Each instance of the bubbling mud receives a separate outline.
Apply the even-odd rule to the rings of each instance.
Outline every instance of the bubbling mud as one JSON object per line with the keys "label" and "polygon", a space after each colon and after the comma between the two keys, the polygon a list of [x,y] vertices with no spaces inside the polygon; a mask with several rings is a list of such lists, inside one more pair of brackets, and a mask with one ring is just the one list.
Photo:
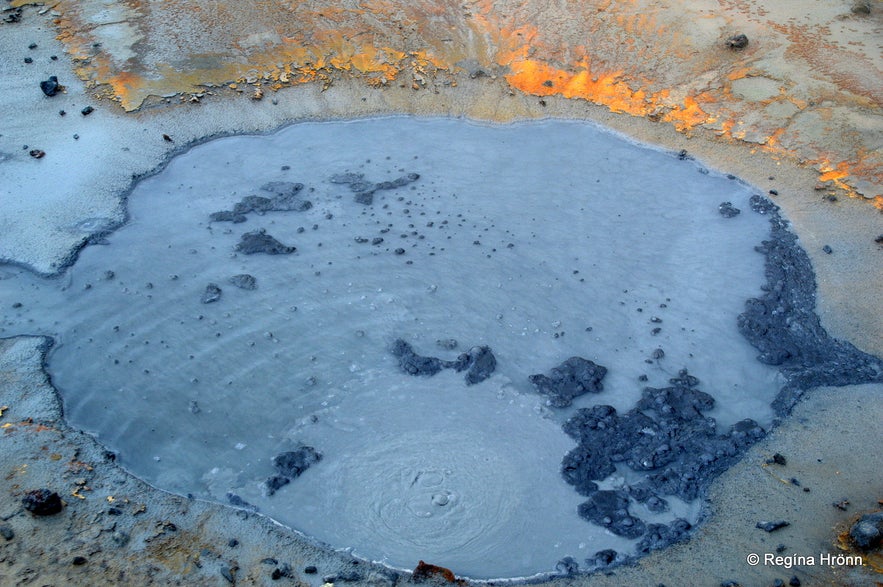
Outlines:
{"label": "bubbling mud", "polygon": [[[255,509],[336,548],[395,567],[413,568],[420,558],[474,578],[522,577],[554,571],[561,560],[585,561],[604,549],[633,554],[639,540],[579,517],[583,497],[561,475],[562,461],[577,445],[561,426],[581,409],[603,404],[625,413],[641,400],[643,387],[665,388],[684,368],[715,401],[703,404],[702,425],[720,433],[747,417],[766,427],[774,420],[771,404],[785,381],[776,368],[760,363],[736,324],[746,300],[762,294],[765,258],[754,247],[769,236],[768,217],[750,212],[750,187],[677,155],[641,146],[588,124],[551,121],[495,127],[446,119],[388,118],[347,122],[296,124],[269,135],[219,138],[176,156],[163,171],[136,184],[128,199],[130,222],[99,245],[86,247],[65,275],[47,280],[7,267],[0,282],[3,336],[46,333],[57,341],[47,363],[71,424],[96,434],[133,473],[164,489]],[[640,485],[641,473],[618,464],[596,487],[627,500],[629,515],[647,524],[696,523],[700,504],[669,494],[663,501],[623,497],[623,488]],[[450,366],[471,349],[486,347],[495,359],[493,372],[472,382],[455,368],[418,376],[405,371],[392,351],[398,339]],[[555,381],[554,367],[579,356],[606,368],[587,393],[570,394],[556,403],[530,381]],[[275,454],[305,446],[314,447],[322,458],[269,492]]]}

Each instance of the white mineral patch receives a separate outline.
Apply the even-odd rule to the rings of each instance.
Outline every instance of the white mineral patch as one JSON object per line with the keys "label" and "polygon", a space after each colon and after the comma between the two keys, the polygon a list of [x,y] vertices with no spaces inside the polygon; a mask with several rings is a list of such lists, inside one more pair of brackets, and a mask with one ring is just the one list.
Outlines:
{"label": "white mineral patch", "polygon": [[[574,444],[559,427],[571,410],[603,402],[628,411],[645,385],[660,387],[685,366],[718,402],[712,415],[724,426],[747,417],[769,424],[771,400],[781,384],[774,369],[759,364],[736,328],[736,317],[763,282],[763,257],[753,250],[767,235],[767,219],[749,211],[750,188],[673,155],[633,144],[587,124],[558,122],[487,126],[446,119],[387,118],[352,122],[296,124],[271,135],[229,137],[203,144],[174,159],[163,172],[138,184],[128,200],[131,223],[108,237],[108,246],[90,246],[63,277],[50,281],[7,267],[0,278],[0,335],[49,334],[58,341],[48,364],[72,425],[94,432],[136,474],[167,490],[224,500],[230,491],[280,521],[332,545],[397,567],[412,568],[420,558],[475,578],[524,576],[551,570],[564,555],[582,559],[606,547],[629,552],[631,544],[577,517],[581,497],[559,477],[560,460]],[[576,354],[609,368],[602,393],[578,398],[571,409],[552,412],[527,381]],[[448,370],[430,379],[403,374],[388,348],[397,337],[410,342],[418,353],[450,360],[475,345],[489,345],[497,358],[497,372],[483,383],[467,387],[462,375]],[[270,181],[300,182],[313,207],[304,212],[249,214],[246,223],[208,223],[210,213],[226,210]],[[310,444],[324,459],[269,498],[260,486],[274,472],[271,457],[300,443]],[[374,183],[418,172],[421,179],[402,188],[377,192],[372,206],[355,203],[348,186],[329,182],[333,174],[358,172]],[[297,253],[247,256],[233,250],[243,233],[262,228]],[[256,277],[257,289],[240,289],[227,280],[242,273]],[[697,505],[672,502],[672,516],[695,516]],[[199,301],[211,282],[223,290],[218,302]],[[744,212],[726,220],[717,211],[726,200]],[[456,351],[437,345],[437,341],[458,340]],[[648,520],[660,521],[635,504],[633,511]]]}

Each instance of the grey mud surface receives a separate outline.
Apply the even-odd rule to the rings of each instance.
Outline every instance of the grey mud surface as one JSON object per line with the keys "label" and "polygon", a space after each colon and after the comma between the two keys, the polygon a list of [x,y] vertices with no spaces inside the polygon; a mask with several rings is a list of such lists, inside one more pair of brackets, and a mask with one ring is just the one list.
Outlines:
{"label": "grey mud surface", "polygon": [[[541,109],[531,96],[512,95],[491,79],[463,80],[459,88],[417,100],[409,90],[375,92],[342,80],[326,92],[312,86],[291,88],[272,101],[253,102],[242,96],[190,106],[166,105],[128,115],[91,98],[74,75],[48,24],[26,7],[23,27],[4,27],[0,45],[10,53],[38,40],[38,56],[61,55],[60,65],[31,70],[7,63],[2,70],[3,101],[15,115],[3,133],[3,159],[41,167],[2,176],[20,183],[24,204],[3,213],[0,258],[49,275],[75,262],[77,250],[125,221],[125,195],[133,179],[155,170],[187,145],[225,134],[266,131],[295,120],[400,113],[462,115],[498,120],[546,116],[597,120],[629,134],[676,150],[685,149],[708,162],[781,194],[777,198],[808,254],[804,259],[779,250],[799,272],[813,266],[821,293],[818,314],[798,323],[807,340],[816,340],[820,346],[792,347],[787,356],[763,351],[769,362],[780,365],[792,383],[777,400],[779,413],[793,412],[707,488],[708,505],[703,522],[687,540],[605,573],[550,579],[549,585],[717,585],[730,580],[745,585],[769,585],[796,575],[804,585],[873,585],[880,577],[868,568],[749,566],[745,556],[785,548],[784,554],[839,553],[835,536],[861,513],[879,508],[883,454],[868,441],[883,437],[880,364],[863,353],[883,354],[879,300],[880,253],[871,241],[883,228],[867,205],[842,198],[835,204],[811,196],[814,175],[732,145],[687,137],[644,120],[620,117],[585,103],[548,96]],[[49,341],[39,338],[0,339],[0,447],[3,457],[0,491],[0,584],[258,585],[343,583],[384,585],[411,580],[320,547],[262,517],[243,511],[175,496],[150,487],[120,469],[90,435],[68,428],[41,361]],[[60,514],[38,519],[25,510],[20,499],[29,490],[43,487],[58,492],[66,504]],[[67,93],[35,105],[23,86],[36,88],[51,72],[58,69]],[[749,306],[744,327],[750,339],[754,314],[783,300],[764,296]],[[97,158],[75,185],[63,188],[65,166],[76,166]],[[47,158],[37,160],[6,148],[8,143],[46,149]],[[782,519],[790,525],[769,535],[756,527],[757,522]],[[70,113],[61,123],[47,124],[62,106]],[[787,465],[766,464],[775,452],[787,456]],[[814,292],[794,290],[807,299],[796,306],[801,314]],[[88,119],[79,114],[82,107],[95,104]],[[821,245],[830,245],[836,254],[824,256]],[[849,501],[846,512],[830,505]],[[826,331],[842,342],[823,341]]]}

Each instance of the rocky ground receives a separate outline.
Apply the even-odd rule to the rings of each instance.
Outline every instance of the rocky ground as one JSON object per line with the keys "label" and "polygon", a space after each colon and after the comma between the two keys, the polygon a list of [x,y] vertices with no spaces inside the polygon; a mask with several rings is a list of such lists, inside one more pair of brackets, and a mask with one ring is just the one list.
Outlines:
{"label": "rocky ground", "polygon": [[[125,196],[134,177],[149,173],[186,146],[220,134],[267,131],[294,120],[406,113],[463,116],[498,121],[549,116],[599,121],[630,136],[677,150],[685,149],[705,163],[747,179],[781,206],[813,263],[819,287],[818,311],[826,331],[880,357],[883,353],[883,319],[878,302],[883,273],[880,154],[883,16],[879,2],[786,3],[649,1],[564,3],[422,2],[213,4],[196,11],[177,2],[110,3],[61,1],[39,6],[15,0],[0,15],[0,95],[6,113],[0,135],[0,258],[50,275],[63,269],[83,244],[126,220]],[[122,471],[90,436],[67,427],[41,363],[44,338],[0,340],[0,584],[320,584],[327,580],[378,585],[412,581],[317,547],[261,517],[156,491]],[[879,508],[883,457],[872,441],[883,434],[882,385],[813,389],[791,416],[712,486],[706,524],[689,540],[606,575],[558,579],[552,583],[582,585],[772,584],[796,577],[803,584],[874,584],[880,580],[881,558],[868,558],[861,569],[845,565],[750,566],[749,553],[790,555],[844,554],[838,536],[859,513]],[[21,500],[39,487],[57,492],[65,504],[59,514],[34,516]],[[54,74],[63,88],[50,98],[39,86]],[[768,535],[756,523],[781,520],[791,524]],[[786,464],[766,464],[778,452]],[[749,44],[732,39],[743,32]]]}

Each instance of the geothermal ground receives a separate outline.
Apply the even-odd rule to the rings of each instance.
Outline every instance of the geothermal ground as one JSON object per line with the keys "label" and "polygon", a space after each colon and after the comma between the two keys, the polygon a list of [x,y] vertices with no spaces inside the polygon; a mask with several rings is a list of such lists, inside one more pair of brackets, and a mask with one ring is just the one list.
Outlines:
{"label": "geothermal ground", "polygon": [[[4,127],[0,131],[0,304],[0,417],[2,450],[0,572],[3,584],[395,584],[421,579],[352,557],[352,553],[402,568],[445,563],[449,534],[401,515],[443,520],[468,542],[489,532],[511,537],[512,547],[446,563],[462,577],[540,575],[534,580],[577,585],[738,584],[875,584],[882,560],[871,552],[858,566],[841,534],[860,513],[880,508],[882,457],[874,442],[883,432],[879,356],[883,355],[881,207],[881,9],[878,3],[587,2],[579,4],[278,3],[224,4],[58,2],[43,6],[14,1],[2,13]],[[315,353],[284,357],[308,390],[294,417],[252,419],[248,398],[206,394],[205,367],[161,383],[154,400],[147,381],[198,340],[218,335],[216,363],[232,364],[249,341],[260,359],[237,373],[237,388],[276,384],[255,379],[289,342],[335,327],[335,322],[365,322],[370,328],[342,328]],[[642,430],[665,430],[732,455],[706,471],[707,483],[675,485],[649,473],[651,492],[638,481],[639,458],[609,477],[605,465],[579,452],[618,437],[597,437],[596,421],[627,431],[654,400],[676,415],[639,423]],[[218,135],[274,131],[287,123],[392,114],[444,115],[497,123],[546,117],[596,121],[662,148],[635,155],[617,142],[594,147],[606,157],[577,159],[568,149],[593,147],[569,132],[585,124],[552,122],[504,127],[397,118],[340,125],[295,125],[276,135],[223,139],[170,158]],[[552,369],[572,354],[594,360],[610,372],[593,371],[598,395],[562,396]],[[547,526],[544,510],[502,529],[495,523],[542,499],[527,490],[557,484],[574,515]],[[451,313],[462,293],[430,278],[455,272],[474,285],[498,271],[512,297],[473,295],[464,314]],[[426,420],[391,415],[397,405],[423,413],[437,408],[424,397],[440,386],[451,390],[444,404],[472,411]],[[306,472],[273,465],[270,457],[306,442],[325,452]],[[21,498],[41,487],[61,494],[62,512],[41,518],[26,510]],[[615,313],[582,313],[562,301],[582,297],[583,279],[595,285],[594,309],[617,294]],[[488,431],[507,432],[492,416],[521,423],[517,462]],[[140,346],[109,342],[97,363],[80,355],[115,325]],[[215,452],[151,440],[151,430],[200,440],[204,429]],[[427,469],[412,448],[434,442],[459,450],[436,452],[442,469]],[[271,511],[294,494],[335,513]],[[672,546],[628,561],[638,534]],[[273,298],[290,272],[305,288],[297,302]],[[376,511],[384,528],[361,538],[360,505]],[[254,512],[260,509],[345,551],[322,546]],[[748,564],[751,553],[803,556],[797,563]],[[632,501],[626,517],[597,515],[614,496]],[[621,238],[613,248],[568,240],[575,233]],[[503,479],[508,492],[503,500],[469,501]],[[402,470],[377,477],[364,461],[404,462]],[[567,528],[606,536],[610,544],[572,542]],[[543,553],[547,532],[564,532],[559,557]],[[469,446],[485,450],[486,467],[463,464]],[[673,392],[693,399],[690,415],[665,401]],[[647,273],[648,279],[605,294],[602,286]],[[456,141],[454,127],[503,135]],[[385,440],[359,453],[348,448],[360,435]],[[712,183],[689,189],[675,168]],[[396,392],[392,400],[362,387],[367,380]],[[270,246],[301,263],[254,255]],[[202,152],[212,164],[178,176]],[[635,253],[604,261],[604,253],[638,244]],[[514,305],[533,296],[537,313],[523,315]],[[376,282],[394,264],[397,289]],[[724,199],[743,212],[729,219],[718,210]],[[435,511],[406,501],[426,492]],[[633,529],[655,521],[667,525],[650,535]],[[756,525],[781,520],[790,524],[768,533]],[[138,369],[110,374],[114,358]],[[698,274],[711,290],[682,287]],[[565,262],[542,257],[563,249],[574,254]],[[719,426],[710,433],[697,426],[710,414]],[[180,250],[149,249],[181,237]],[[338,375],[330,355],[346,346]],[[579,411],[613,403],[614,414]],[[564,575],[626,561],[591,575]],[[713,297],[708,314],[687,311]],[[507,329],[533,342],[511,345]],[[181,325],[164,331],[158,312]],[[348,488],[335,473],[357,471]],[[394,550],[397,539],[426,550]],[[231,164],[241,185],[222,179]],[[739,367],[738,354],[762,359]],[[380,498],[399,482],[402,495]],[[539,462],[532,478],[517,473]],[[365,320],[378,305],[385,318]],[[635,458],[650,445],[628,448]]]}

